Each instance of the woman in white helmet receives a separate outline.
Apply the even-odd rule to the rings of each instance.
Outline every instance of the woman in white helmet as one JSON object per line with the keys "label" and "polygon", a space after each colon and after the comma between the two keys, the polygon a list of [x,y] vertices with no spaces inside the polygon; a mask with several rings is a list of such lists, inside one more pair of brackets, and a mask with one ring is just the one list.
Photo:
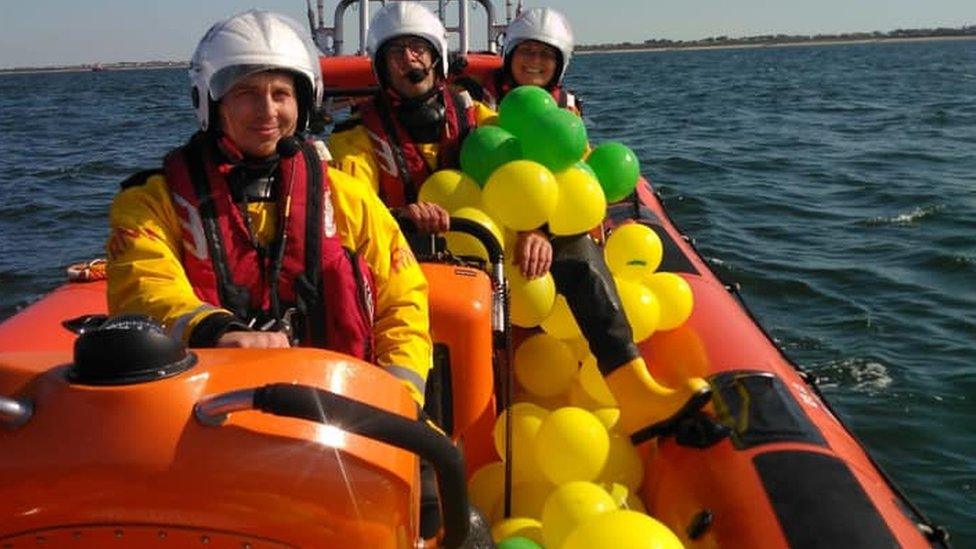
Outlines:
{"label": "woman in white helmet", "polygon": [[[654,380],[632,339],[632,333],[601,250],[587,235],[553,237],[541,230],[520,233],[517,249],[524,276],[531,278],[551,271],[558,292],[564,296],[598,363],[600,369],[620,406],[619,428],[629,433],[656,429],[673,424],[680,418],[694,413],[709,401],[710,391],[707,382],[700,378],[687,379],[683,386],[673,389],[661,385]],[[533,8],[522,13],[506,28],[503,65],[484,86],[488,102],[497,105],[508,91],[522,85],[534,85],[548,90],[560,106],[579,114],[579,105],[574,96],[563,89],[561,84],[571,58],[574,42],[570,25],[562,14],[550,8]]]}
{"label": "woman in white helmet", "polygon": [[522,85],[532,85],[542,87],[551,93],[559,106],[580,113],[579,105],[574,95],[563,89],[562,82],[573,53],[574,39],[570,24],[564,15],[552,8],[533,8],[523,12],[506,27],[503,53],[504,64],[484,85],[487,103],[493,106],[497,105],[509,90]]}
{"label": "woman in white helmet", "polygon": [[359,107],[357,115],[338,126],[328,141],[337,166],[372,186],[387,205],[410,219],[424,232],[442,232],[448,229],[449,213],[436,204],[416,201],[420,186],[433,171],[459,167],[460,145],[469,130],[494,114],[489,108],[472,101],[468,93],[455,93],[446,86],[448,58],[446,32],[442,23],[434,14],[416,2],[399,1],[390,3],[378,11],[371,22],[367,39],[367,48],[380,89],[378,94]]}
{"label": "woman in white helmet", "polygon": [[166,155],[162,168],[130,176],[113,202],[110,218],[112,232],[108,245],[108,301],[111,314],[142,314],[150,316],[191,347],[285,347],[296,344],[329,348],[378,363],[400,379],[420,403],[432,354],[428,328],[427,284],[392,216],[374,194],[346,174],[324,165],[325,147],[303,137],[323,94],[318,52],[301,26],[283,15],[262,11],[249,11],[215,24],[201,40],[191,62],[192,99],[200,129],[187,143]]}

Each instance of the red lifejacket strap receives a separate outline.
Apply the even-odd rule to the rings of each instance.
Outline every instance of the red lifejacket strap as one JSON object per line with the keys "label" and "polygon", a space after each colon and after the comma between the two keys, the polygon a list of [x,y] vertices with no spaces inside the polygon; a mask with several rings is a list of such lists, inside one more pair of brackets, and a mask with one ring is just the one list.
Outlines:
{"label": "red lifejacket strap", "polygon": [[230,274],[226,252],[217,219],[218,215],[216,201],[212,198],[212,190],[208,180],[204,157],[207,144],[204,134],[197,132],[186,146],[171,152],[164,163],[168,181],[173,189],[177,185],[182,186],[182,172],[186,172],[195,195],[211,261],[201,261],[196,265],[203,277],[214,277],[216,295],[208,288],[194,286],[195,291],[202,300],[219,305],[229,310],[242,320],[246,320],[250,315],[250,293],[246,287],[235,284]]}

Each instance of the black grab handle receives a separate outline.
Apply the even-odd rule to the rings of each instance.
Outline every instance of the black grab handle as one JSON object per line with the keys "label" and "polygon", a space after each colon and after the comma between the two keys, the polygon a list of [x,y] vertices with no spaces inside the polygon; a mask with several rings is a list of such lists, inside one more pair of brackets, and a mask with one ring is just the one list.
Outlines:
{"label": "black grab handle", "polygon": [[492,232],[479,223],[465,218],[450,217],[450,227],[451,231],[456,231],[465,233],[475,237],[487,249],[489,263],[494,264],[502,260],[503,249],[501,241],[500,243]]}
{"label": "black grab handle", "polygon": [[[462,232],[475,237],[487,250],[489,263],[494,264],[502,261],[503,253],[503,243],[499,242],[492,232],[479,223],[471,220],[452,216],[450,219],[450,231]],[[395,219],[404,233],[413,234],[418,234],[417,226],[405,215],[398,212],[392,212]]]}
{"label": "black grab handle", "polygon": [[461,453],[451,440],[420,421],[410,419],[353,399],[314,387],[295,384],[277,383],[256,389],[253,398],[253,408],[275,415],[303,419],[331,425],[414,453],[432,464],[436,472],[445,528],[444,547],[461,547],[469,532],[469,505],[466,488],[464,459]]}

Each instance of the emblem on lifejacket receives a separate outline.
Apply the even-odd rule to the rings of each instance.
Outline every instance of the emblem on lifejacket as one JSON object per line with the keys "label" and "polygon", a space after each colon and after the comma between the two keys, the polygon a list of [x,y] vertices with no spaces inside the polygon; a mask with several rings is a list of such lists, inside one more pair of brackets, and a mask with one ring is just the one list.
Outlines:
{"label": "emblem on lifejacket", "polygon": [[389,143],[373,132],[367,129],[367,133],[373,143],[373,147],[377,162],[381,169],[389,175],[394,177],[398,176],[396,161],[391,147]]}
{"label": "emblem on lifejacket", "polygon": [[209,254],[208,248],[201,217],[198,209],[191,204],[184,198],[177,194],[173,194],[174,199],[186,213],[186,218],[180,217],[179,222],[184,230],[184,235],[188,234],[192,235],[193,242],[189,242],[185,237],[182,242],[185,249],[195,257],[201,260],[207,259]]}

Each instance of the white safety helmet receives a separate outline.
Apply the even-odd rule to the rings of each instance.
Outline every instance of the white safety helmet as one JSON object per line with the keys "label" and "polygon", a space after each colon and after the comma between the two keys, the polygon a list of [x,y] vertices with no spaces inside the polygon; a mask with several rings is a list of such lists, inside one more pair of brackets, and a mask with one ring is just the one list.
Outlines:
{"label": "white safety helmet", "polygon": [[433,45],[438,74],[446,78],[448,67],[448,47],[445,27],[439,18],[419,3],[407,1],[396,1],[385,5],[379,10],[371,21],[367,37],[366,50],[373,62],[373,68],[378,80],[383,80],[378,71],[377,53],[387,41],[402,36],[419,36]]}
{"label": "white safety helmet", "polygon": [[203,131],[209,127],[212,108],[235,83],[248,75],[268,70],[283,70],[295,73],[299,104],[298,131],[304,130],[313,111],[321,105],[323,89],[318,50],[302,26],[289,17],[268,11],[250,10],[217,23],[210,28],[201,40],[191,60],[189,74],[192,85],[192,100],[200,127]]}
{"label": "white safety helmet", "polygon": [[574,46],[574,39],[571,27],[566,17],[556,10],[549,8],[533,8],[523,12],[506,27],[505,34],[503,57],[508,61],[510,55],[519,44],[525,41],[532,40],[547,44],[557,49],[561,55],[561,66],[558,70],[556,82],[561,82],[569,64]]}

